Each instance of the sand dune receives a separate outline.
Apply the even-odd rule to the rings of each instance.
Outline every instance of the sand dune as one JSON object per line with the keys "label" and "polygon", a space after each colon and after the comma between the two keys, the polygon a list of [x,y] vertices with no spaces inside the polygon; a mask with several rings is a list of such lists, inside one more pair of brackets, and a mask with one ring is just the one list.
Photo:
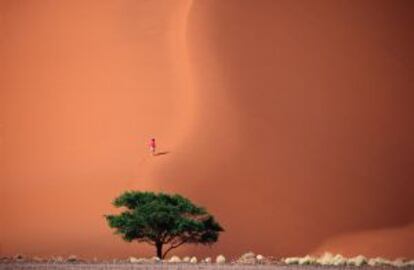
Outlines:
{"label": "sand dune", "polygon": [[339,251],[348,256],[356,256],[359,254],[366,254],[366,256],[378,256],[378,253],[385,254],[389,257],[394,258],[412,258],[412,253],[411,248],[414,241],[414,224],[410,224],[401,227],[380,229],[367,231],[350,232],[342,235],[338,235],[332,238],[327,240],[323,243],[317,249],[312,252],[315,254],[322,254],[325,250],[329,250],[333,252]]}
{"label": "sand dune", "polygon": [[122,255],[127,250],[136,253],[137,247],[133,245],[129,247],[109,231],[102,215],[112,210],[111,200],[123,190],[135,188],[155,189],[160,188],[151,176],[155,166],[169,156],[154,159],[148,153],[147,140],[154,135],[159,142],[161,151],[176,152],[176,146],[191,125],[193,102],[188,84],[185,44],[185,18],[190,1],[171,2],[163,1],[137,2],[133,1],[59,1],[23,2],[2,1],[1,86],[1,121],[2,125],[1,174],[2,193],[1,202],[1,252],[9,254],[19,252],[35,253],[40,255],[70,253],[83,254],[87,256]]}
{"label": "sand dune", "polygon": [[[146,189],[182,193],[214,212],[227,230],[217,247],[211,248],[184,248],[177,254],[213,255],[223,253],[230,256],[249,250],[275,256],[302,255],[315,249],[327,240],[347,233],[405,226],[414,218],[412,198],[414,169],[412,139],[414,135],[412,78],[414,37],[411,31],[413,4],[409,1],[365,1],[361,2],[303,1],[161,1],[4,1],[0,2],[0,129],[1,135],[0,154],[0,254],[66,255],[103,256],[151,255],[152,250],[133,244],[125,244],[106,227],[102,214],[113,211],[109,201],[125,189]],[[404,243],[392,250],[381,244],[363,249],[372,256],[403,254],[414,257],[413,246],[404,244],[413,233],[412,227],[403,234],[392,234],[389,239]],[[169,153],[155,158],[148,155],[146,141],[154,135],[157,139],[161,150]],[[347,243],[335,246],[335,252],[349,251]],[[380,232],[367,237],[371,239],[383,237]]]}
{"label": "sand dune", "polygon": [[[414,128],[409,119],[414,115],[410,104],[413,97],[410,81],[413,55],[409,48],[413,45],[413,35],[407,32],[410,19],[404,2],[393,5],[387,2],[352,3],[271,1],[194,1],[191,13],[188,36],[195,83],[202,102],[198,107],[200,111],[192,137],[188,144],[183,146],[183,154],[156,170],[161,186],[169,190],[182,192],[208,206],[218,215],[228,230],[217,248],[219,252],[239,254],[247,248],[261,253],[282,255],[305,254],[319,246],[326,239],[347,232],[402,226],[412,220],[414,210],[411,196],[413,172],[410,143]],[[410,237],[394,234],[395,240],[406,244],[395,247],[392,256],[399,253],[412,256],[413,249],[409,247]],[[370,249],[371,256],[391,254],[386,242]],[[341,245],[335,251],[341,253]]]}

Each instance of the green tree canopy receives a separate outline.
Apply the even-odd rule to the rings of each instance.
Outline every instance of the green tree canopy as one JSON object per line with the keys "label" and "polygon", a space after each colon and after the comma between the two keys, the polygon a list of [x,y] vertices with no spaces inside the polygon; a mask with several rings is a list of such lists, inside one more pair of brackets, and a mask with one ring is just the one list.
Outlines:
{"label": "green tree canopy", "polygon": [[[189,200],[177,194],[172,195],[163,193],[144,192],[136,191],[129,191],[122,194],[112,202],[115,207],[125,207],[126,210],[117,215],[104,215],[110,227],[116,229],[115,233],[122,235],[123,239],[129,242],[134,240],[147,243],[156,247],[157,256],[164,259],[169,251],[182,245],[187,243],[209,245],[213,244],[218,240],[220,232],[224,231],[222,227],[215,221],[214,217],[207,212],[203,207],[196,206]],[[163,252],[164,245],[167,245],[167,249]]]}

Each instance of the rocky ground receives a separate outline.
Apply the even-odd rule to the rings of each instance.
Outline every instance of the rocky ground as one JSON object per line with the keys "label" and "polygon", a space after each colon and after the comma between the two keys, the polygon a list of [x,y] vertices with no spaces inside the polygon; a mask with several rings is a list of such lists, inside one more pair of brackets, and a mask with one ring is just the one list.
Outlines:
{"label": "rocky ground", "polygon": [[[329,270],[350,270],[354,269],[375,270],[395,269],[390,266],[364,266],[360,267],[350,266],[328,266],[306,265],[242,265],[234,264],[218,265],[214,264],[204,265],[199,264],[193,265],[180,263],[175,265],[169,264],[142,264],[124,263],[120,262],[116,263],[70,263],[42,263],[24,262],[20,263],[15,262],[11,263],[0,263],[0,270],[41,270],[45,269],[48,270],[78,270],[126,270],[253,270],[257,269],[262,270],[322,270],[320,269]],[[405,269],[414,269],[414,267],[408,267]]]}
{"label": "rocky ground", "polygon": [[127,259],[117,259],[104,261],[96,259],[88,260],[72,255],[66,258],[60,256],[47,258],[35,257],[26,257],[22,255],[17,255],[13,257],[0,257],[0,270],[14,270],[24,269],[39,270],[46,269],[50,270],[65,269],[73,269],[96,270],[100,269],[111,270],[125,269],[150,270],[213,270],[217,269],[224,270],[247,270],[251,269],[270,270],[292,270],[303,269],[308,270],[323,269],[328,270],[332,269],[337,270],[347,269],[366,270],[393,269],[397,268],[408,269],[414,269],[414,261],[401,259],[391,260],[380,258],[374,258],[368,259],[361,255],[351,258],[346,258],[340,255],[334,255],[327,253],[319,257],[314,257],[310,256],[300,257],[280,258],[266,257],[249,252],[233,260],[228,260],[222,255],[212,258],[208,257],[200,260],[195,257],[183,257],[173,256],[166,260],[161,260],[156,257],[150,258],[140,258],[130,257]]}

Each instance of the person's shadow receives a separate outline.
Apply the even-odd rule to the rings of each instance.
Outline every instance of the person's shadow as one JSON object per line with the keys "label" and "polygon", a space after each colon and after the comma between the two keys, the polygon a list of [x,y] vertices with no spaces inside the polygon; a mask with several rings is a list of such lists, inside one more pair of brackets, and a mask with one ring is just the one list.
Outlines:
{"label": "person's shadow", "polygon": [[160,156],[165,155],[170,153],[170,151],[160,151],[162,152],[158,152],[154,153],[154,156]]}

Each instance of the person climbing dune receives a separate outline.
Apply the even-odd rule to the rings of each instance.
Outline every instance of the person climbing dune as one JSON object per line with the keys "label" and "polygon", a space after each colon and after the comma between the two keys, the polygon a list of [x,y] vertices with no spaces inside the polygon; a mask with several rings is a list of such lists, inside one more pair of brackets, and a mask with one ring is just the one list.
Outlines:
{"label": "person climbing dune", "polygon": [[156,147],[155,138],[151,138],[150,142],[149,143],[150,151],[153,156],[157,155],[156,154]]}

